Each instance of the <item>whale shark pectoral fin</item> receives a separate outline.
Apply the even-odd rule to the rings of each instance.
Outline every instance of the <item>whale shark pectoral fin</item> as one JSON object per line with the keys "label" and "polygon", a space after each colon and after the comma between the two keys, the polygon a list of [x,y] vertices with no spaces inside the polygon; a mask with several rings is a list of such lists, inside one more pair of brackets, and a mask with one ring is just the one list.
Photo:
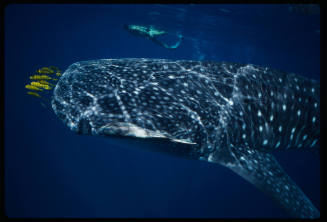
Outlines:
{"label": "whale shark pectoral fin", "polygon": [[275,158],[271,154],[247,148],[234,148],[231,150],[231,158],[222,160],[223,159],[214,157],[210,160],[213,162],[217,162],[229,168],[267,194],[273,198],[277,203],[294,217],[305,218],[316,218],[320,217],[320,213],[303,192],[284,171]]}

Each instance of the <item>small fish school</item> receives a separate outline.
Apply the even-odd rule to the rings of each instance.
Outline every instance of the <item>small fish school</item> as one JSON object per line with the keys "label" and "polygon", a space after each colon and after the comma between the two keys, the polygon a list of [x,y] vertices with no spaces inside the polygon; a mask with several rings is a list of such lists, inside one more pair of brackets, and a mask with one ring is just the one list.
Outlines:
{"label": "small fish school", "polygon": [[51,67],[43,67],[37,70],[36,73],[30,76],[30,80],[32,80],[29,84],[25,85],[25,88],[29,90],[26,94],[41,98],[40,94],[37,92],[41,92],[44,90],[50,90],[57,84],[55,84],[58,80],[58,79],[62,74],[60,69],[54,66],[49,66]]}

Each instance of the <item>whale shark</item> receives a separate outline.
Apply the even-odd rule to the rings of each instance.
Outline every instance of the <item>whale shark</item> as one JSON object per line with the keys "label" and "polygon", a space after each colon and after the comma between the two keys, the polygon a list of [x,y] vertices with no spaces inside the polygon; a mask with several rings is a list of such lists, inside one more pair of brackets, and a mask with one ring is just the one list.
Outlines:
{"label": "whale shark", "polygon": [[60,78],[54,89],[51,104],[55,113],[70,129],[78,134],[130,138],[153,141],[157,141],[162,146],[151,146],[151,150],[167,153],[185,158],[206,161],[227,167],[268,195],[293,218],[320,218],[320,212],[303,192],[282,168],[272,154],[273,151],[286,150],[305,150],[320,151],[320,83],[302,76],[256,65],[221,62],[134,58],[125,59],[105,59],[77,62],[69,66]]}

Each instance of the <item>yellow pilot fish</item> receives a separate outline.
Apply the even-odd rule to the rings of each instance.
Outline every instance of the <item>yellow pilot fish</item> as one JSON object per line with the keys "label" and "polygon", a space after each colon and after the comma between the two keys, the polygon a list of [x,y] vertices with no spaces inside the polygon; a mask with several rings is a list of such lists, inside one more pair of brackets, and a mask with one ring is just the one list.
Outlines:
{"label": "yellow pilot fish", "polygon": [[[51,66],[47,67],[43,67],[35,71],[37,72],[33,74],[28,78],[32,81],[24,87],[29,90],[27,94],[32,96],[35,97],[42,98],[42,95],[49,95],[49,94],[45,92],[52,90],[53,88],[56,84],[58,80],[58,78],[54,78],[50,76],[52,75],[56,75],[54,76],[60,77],[62,74],[60,69],[54,66]],[[39,94],[38,92],[43,92]]]}
{"label": "yellow pilot fish", "polygon": [[37,97],[41,98],[41,97],[38,93],[29,91],[28,90],[27,94]]}

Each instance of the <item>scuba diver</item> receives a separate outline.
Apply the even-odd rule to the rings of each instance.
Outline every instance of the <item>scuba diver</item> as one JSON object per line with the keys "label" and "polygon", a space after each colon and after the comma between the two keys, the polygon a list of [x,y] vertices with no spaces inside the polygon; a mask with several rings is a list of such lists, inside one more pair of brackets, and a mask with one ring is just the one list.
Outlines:
{"label": "scuba diver", "polygon": [[127,30],[131,33],[138,36],[142,36],[149,39],[158,44],[168,49],[176,49],[180,44],[183,38],[184,37],[180,34],[177,34],[178,39],[177,43],[173,45],[169,45],[158,39],[158,37],[164,35],[169,34],[169,33],[163,30],[156,29],[154,26],[150,26],[130,25],[124,25],[124,28]]}

